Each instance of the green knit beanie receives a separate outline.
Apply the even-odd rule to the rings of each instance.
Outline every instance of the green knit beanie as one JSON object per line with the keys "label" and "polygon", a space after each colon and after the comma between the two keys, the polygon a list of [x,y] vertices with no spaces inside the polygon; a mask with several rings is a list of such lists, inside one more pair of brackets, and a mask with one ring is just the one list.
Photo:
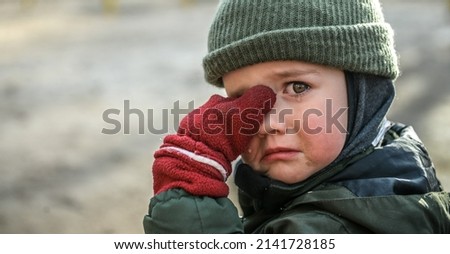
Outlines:
{"label": "green knit beanie", "polygon": [[222,76],[226,73],[245,66],[268,61],[295,60],[325,65],[353,72],[372,74],[385,77],[391,79],[395,79],[399,73],[396,53],[394,48],[393,31],[389,24],[385,22],[379,1],[375,0],[222,0],[220,4],[210,29],[208,41],[208,53],[203,60],[206,81],[222,88]]}

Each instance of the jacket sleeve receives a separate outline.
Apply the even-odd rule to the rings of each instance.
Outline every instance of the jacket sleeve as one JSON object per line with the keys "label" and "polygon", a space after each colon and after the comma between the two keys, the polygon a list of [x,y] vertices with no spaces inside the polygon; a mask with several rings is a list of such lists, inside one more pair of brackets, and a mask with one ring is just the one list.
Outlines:
{"label": "jacket sleeve", "polygon": [[191,234],[210,233],[219,233],[223,234],[230,233],[243,233],[243,226],[236,208],[228,198],[214,198],[203,196],[194,196],[181,189],[171,189],[154,196],[150,201],[148,215],[145,216],[143,221],[145,233],[153,234],[157,233],[168,234],[172,234],[187,233]]}

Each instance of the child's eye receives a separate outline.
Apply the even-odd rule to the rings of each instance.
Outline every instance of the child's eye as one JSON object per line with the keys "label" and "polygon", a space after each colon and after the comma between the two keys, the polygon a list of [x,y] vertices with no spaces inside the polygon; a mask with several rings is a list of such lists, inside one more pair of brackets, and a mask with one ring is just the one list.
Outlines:
{"label": "child's eye", "polygon": [[285,89],[285,93],[292,95],[297,95],[301,94],[310,89],[310,86],[307,84],[303,82],[290,82],[292,83],[288,83]]}

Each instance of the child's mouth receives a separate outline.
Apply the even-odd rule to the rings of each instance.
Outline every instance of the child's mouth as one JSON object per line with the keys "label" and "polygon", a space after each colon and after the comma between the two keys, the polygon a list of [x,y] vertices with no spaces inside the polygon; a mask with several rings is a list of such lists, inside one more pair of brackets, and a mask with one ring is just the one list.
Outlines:
{"label": "child's mouth", "polygon": [[262,158],[262,162],[268,163],[273,161],[284,160],[291,160],[297,156],[300,151],[296,149],[282,147],[278,147],[274,148],[266,149]]}

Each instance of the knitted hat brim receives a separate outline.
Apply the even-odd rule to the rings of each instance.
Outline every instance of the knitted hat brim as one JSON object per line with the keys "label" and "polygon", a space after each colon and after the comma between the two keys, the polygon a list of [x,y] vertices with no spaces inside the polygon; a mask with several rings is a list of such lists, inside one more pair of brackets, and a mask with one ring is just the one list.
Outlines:
{"label": "knitted hat brim", "polygon": [[398,75],[397,57],[394,53],[393,31],[388,23],[367,23],[363,24],[334,26],[315,28],[317,27],[296,28],[277,30],[257,34],[234,42],[207,54],[203,60],[206,81],[218,87],[223,87],[222,76],[227,73],[245,66],[271,61],[293,60],[325,65],[349,71],[377,75],[391,79],[395,79]]}

